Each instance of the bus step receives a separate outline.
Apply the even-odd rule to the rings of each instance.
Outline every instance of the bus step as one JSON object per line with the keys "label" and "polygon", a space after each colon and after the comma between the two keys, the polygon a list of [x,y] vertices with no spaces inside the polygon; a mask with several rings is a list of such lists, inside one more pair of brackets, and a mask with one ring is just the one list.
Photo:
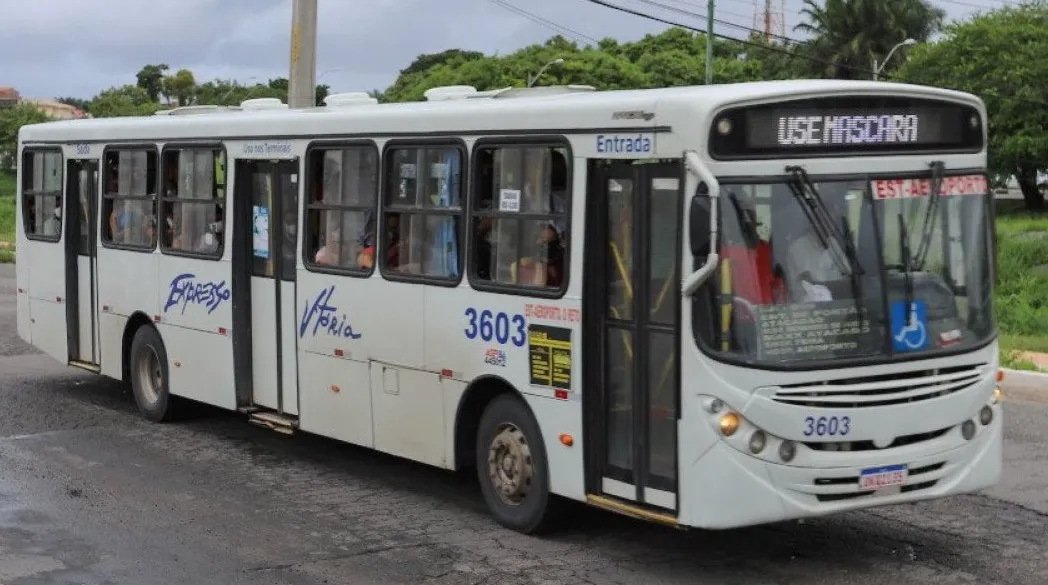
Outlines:
{"label": "bus step", "polygon": [[617,498],[596,494],[587,494],[587,504],[637,519],[653,522],[676,528],[682,528],[675,515],[653,510],[646,507],[624,501]]}
{"label": "bus step", "polygon": [[69,365],[74,367],[98,374],[101,370],[99,365],[93,364],[86,362],[78,360],[70,360]]}
{"label": "bus step", "polygon": [[297,426],[297,420],[292,418],[287,417],[274,412],[264,411],[254,412],[249,414],[249,421],[252,423],[285,435],[293,435]]}

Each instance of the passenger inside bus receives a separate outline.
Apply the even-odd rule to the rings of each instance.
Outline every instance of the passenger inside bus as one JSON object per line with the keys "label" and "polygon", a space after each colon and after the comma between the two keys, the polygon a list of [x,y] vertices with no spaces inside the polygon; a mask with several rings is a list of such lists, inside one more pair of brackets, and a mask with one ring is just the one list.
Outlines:
{"label": "passenger inside bus", "polygon": [[781,267],[777,271],[773,264],[772,244],[761,237],[757,229],[762,225],[757,216],[757,203],[754,197],[747,193],[738,194],[732,191],[728,193],[728,211],[726,215],[724,241],[721,253],[723,260],[730,264],[732,293],[737,298],[743,299],[753,305],[765,305],[784,302],[786,297]]}

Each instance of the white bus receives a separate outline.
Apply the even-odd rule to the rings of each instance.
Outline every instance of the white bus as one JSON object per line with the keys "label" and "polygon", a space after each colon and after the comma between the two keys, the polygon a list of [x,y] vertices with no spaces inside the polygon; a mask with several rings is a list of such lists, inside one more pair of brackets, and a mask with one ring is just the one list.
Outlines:
{"label": "white bus", "polygon": [[995,245],[987,171],[986,109],[975,96],[925,87],[868,82],[787,81],[629,91],[598,91],[582,86],[485,91],[463,86],[435,88],[420,103],[378,104],[364,94],[338,94],[316,109],[290,110],[278,100],[251,100],[236,108],[187,108],[149,117],[54,122],[24,127],[19,136],[17,307],[19,336],[57,360],[129,383],[142,415],[161,422],[195,401],[230,410],[277,431],[313,433],[450,470],[474,467],[493,518],[526,534],[546,526],[557,503],[571,500],[677,527],[730,528],[972,492],[996,484],[1002,469],[1002,436],[997,337],[992,300]]}

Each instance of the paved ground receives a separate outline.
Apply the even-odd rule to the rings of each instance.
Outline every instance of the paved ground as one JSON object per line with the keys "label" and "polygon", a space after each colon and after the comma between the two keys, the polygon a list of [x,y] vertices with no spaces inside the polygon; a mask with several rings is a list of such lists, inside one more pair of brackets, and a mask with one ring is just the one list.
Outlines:
{"label": "paved ground", "polygon": [[133,583],[138,584],[448,584],[657,583],[842,585],[999,583],[1010,585],[1044,585],[1048,578],[1048,408],[1030,388],[1007,407],[1006,479],[988,494],[731,532],[679,532],[589,510],[573,509],[575,528],[547,539],[528,538],[498,528],[488,519],[472,480],[308,436],[285,439],[222,413],[204,412],[197,419],[175,425],[151,425],[139,419],[127,394],[115,383],[66,369],[35,354],[15,339],[13,281],[0,266],[0,397],[0,585]]}

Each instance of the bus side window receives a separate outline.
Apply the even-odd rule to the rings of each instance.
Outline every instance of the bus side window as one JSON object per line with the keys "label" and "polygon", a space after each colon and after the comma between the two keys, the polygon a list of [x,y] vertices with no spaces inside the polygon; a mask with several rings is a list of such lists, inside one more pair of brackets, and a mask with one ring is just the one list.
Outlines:
{"label": "bus side window", "polygon": [[569,249],[569,211],[570,191],[567,152],[559,147],[522,146],[483,147],[478,150],[473,205],[473,276],[477,284],[513,286],[528,288],[557,289],[566,284],[567,264]]}
{"label": "bus side window", "polygon": [[225,153],[221,148],[166,149],[163,156],[162,210],[163,221],[160,225],[162,248],[166,252],[171,251],[206,255],[217,258],[222,256],[224,245],[224,196],[226,188],[224,183]]}
{"label": "bus side window", "polygon": [[463,151],[456,145],[436,145],[392,147],[386,154],[386,185],[383,204],[384,230],[378,234],[381,239],[379,253],[387,275],[418,277],[451,281],[458,281],[462,256],[459,238],[463,209],[462,202]]}
{"label": "bus side window", "polygon": [[157,150],[151,148],[110,150],[106,152],[104,163],[105,190],[102,205],[102,217],[107,220],[103,222],[102,243],[146,251],[155,249],[157,242],[157,202],[156,197],[159,181]]}
{"label": "bus side window", "polygon": [[27,237],[38,240],[59,241],[61,232],[62,178],[62,153],[55,151],[28,151],[23,154],[23,183],[22,187],[23,207],[23,225]]}
{"label": "bus side window", "polygon": [[306,232],[304,236],[304,262],[307,266],[322,266],[370,274],[374,256],[374,215],[377,196],[378,174],[378,153],[376,147],[368,145],[315,148],[309,155],[307,171]]}

